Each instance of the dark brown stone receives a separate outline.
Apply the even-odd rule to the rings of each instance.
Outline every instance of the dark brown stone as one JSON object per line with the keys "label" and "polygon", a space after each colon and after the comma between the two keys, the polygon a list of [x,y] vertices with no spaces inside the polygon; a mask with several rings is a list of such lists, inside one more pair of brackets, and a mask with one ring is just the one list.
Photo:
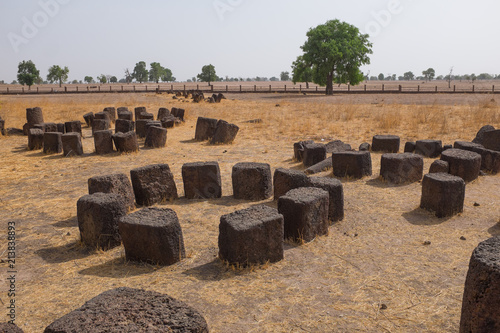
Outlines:
{"label": "dark brown stone", "polygon": [[[128,108],[129,107],[118,107],[117,109],[117,113],[122,112],[130,112]],[[133,120],[132,118],[131,120]]]}
{"label": "dark brown stone", "polygon": [[154,120],[154,114],[146,112],[142,112],[139,114],[139,118],[137,120],[141,119]]}
{"label": "dark brown stone", "polygon": [[95,132],[98,131],[108,130],[110,126],[110,124],[108,120],[102,119],[94,119],[92,123],[92,134],[94,135]]}
{"label": "dark brown stone", "polygon": [[88,127],[92,127],[92,123],[94,119],[94,113],[92,112],[90,112],[85,114],[84,113],[83,117]]}
{"label": "dark brown stone", "polygon": [[88,179],[88,188],[89,194],[92,194],[100,192],[103,193],[113,193],[121,196],[126,203],[126,205],[129,210],[133,210],[135,207],[135,198],[133,189],[130,181],[126,175],[121,173],[119,174],[114,174],[98,176],[95,176]]}
{"label": "dark brown stone", "polygon": [[458,141],[454,143],[454,148],[466,150],[471,151],[477,153],[481,155],[481,170],[488,171],[495,174],[500,172],[500,152],[499,152],[484,148],[482,145],[474,143],[468,142]]}
{"label": "dark brown stone", "polygon": [[465,195],[465,183],[463,179],[446,173],[431,173],[424,176],[422,183],[422,193],[420,207],[435,212],[435,215],[439,218],[451,216],[463,212],[463,207]]}
{"label": "dark brown stone", "polygon": [[111,119],[109,113],[107,112],[99,112],[94,114],[94,120],[98,119],[102,120],[106,120],[109,123],[111,123]]}
{"label": "dark brown stone", "polygon": [[400,140],[399,136],[391,135],[375,135],[372,139],[371,151],[374,152],[395,153],[399,153],[400,144]]}
{"label": "dark brown stone", "polygon": [[80,133],[76,132],[72,132],[70,133],[62,134],[61,139],[62,139],[63,153],[65,157],[80,155],[83,155],[83,148]]}
{"label": "dark brown stone", "polygon": [[493,126],[489,125],[485,125],[477,132],[476,137],[471,141],[474,143],[483,145],[484,141],[484,132],[489,131],[495,130],[495,128]]}
{"label": "dark brown stone", "polygon": [[476,179],[479,175],[479,172],[481,168],[481,155],[477,153],[460,149],[450,149],[443,152],[442,151],[441,160],[447,161],[449,165],[449,173],[456,176],[461,177],[464,181],[469,182]]}
{"label": "dark brown stone", "polygon": [[27,136],[28,134],[29,129],[31,128],[28,123],[25,123],[23,126],[22,130],[22,134],[20,135],[24,135]]}
{"label": "dark brown stone", "polygon": [[242,162],[234,165],[232,169],[232,179],[233,195],[235,199],[254,200],[256,201],[268,199],[273,195],[272,184],[272,177],[270,165],[266,163],[260,163]]}
{"label": "dark brown stone", "polygon": [[343,220],[344,216],[344,201],[343,188],[342,184],[338,179],[323,177],[309,177],[310,187],[320,188],[328,192],[329,196],[329,201],[328,218],[331,222],[335,222]]}
{"label": "dark brown stone", "polygon": [[31,127],[32,128],[36,128],[41,129],[45,132],[60,132],[56,123],[42,123],[40,124],[36,124]]}
{"label": "dark brown stone", "polygon": [[406,183],[411,183],[419,181],[422,179],[424,162],[422,157],[418,155],[410,153],[405,153],[401,154],[383,154],[381,158],[381,165],[380,174],[382,178],[391,183],[397,184]]}
{"label": "dark brown stone", "polygon": [[118,228],[118,222],[119,218],[126,215],[127,211],[127,205],[126,200],[123,196],[113,193],[102,193],[98,192],[90,195],[86,195],[80,198],[77,202],[77,215],[79,228],[82,242],[87,246],[94,249],[98,248],[106,250],[120,245],[121,241]]}
{"label": "dark brown stone", "polygon": [[107,113],[109,117],[111,123],[114,123],[116,120],[116,111],[115,107],[107,107],[103,109],[103,112]]}
{"label": "dark brown stone", "polygon": [[200,199],[219,198],[222,196],[221,185],[221,178],[219,166],[217,162],[196,162],[192,163],[187,163],[182,166],[182,175],[184,186],[185,197],[188,199]]}
{"label": "dark brown stone", "polygon": [[5,323],[0,323],[0,333],[24,333],[24,331],[15,324],[13,323],[3,322]]}
{"label": "dark brown stone", "polygon": [[45,132],[44,134],[43,145],[43,153],[46,154],[52,154],[61,153],[63,149],[62,142],[62,133],[56,132]]}
{"label": "dark brown stone", "polygon": [[416,142],[407,142],[405,143],[404,152],[407,153],[414,153],[415,151],[416,146]]}
{"label": "dark brown stone", "polygon": [[361,151],[370,151],[371,147],[372,146],[368,143],[364,143],[360,144],[360,145],[358,150]]}
{"label": "dark brown stone", "polygon": [[130,170],[132,184],[137,204],[143,206],[150,206],[157,203],[161,203],[174,200],[178,198],[177,190],[173,175],[168,164],[155,164]]}
{"label": "dark brown stone", "polygon": [[372,167],[371,156],[370,152],[366,151],[357,152],[353,151],[347,152],[337,152],[332,154],[332,164],[333,172],[336,177],[351,177],[357,179],[372,175]]}
{"label": "dark brown stone", "polygon": [[40,107],[36,107],[32,108],[27,108],[26,111],[26,117],[29,128],[32,128],[34,124],[39,124],[44,123],[43,115],[42,110]]}
{"label": "dark brown stone", "polygon": [[239,128],[237,125],[228,123],[229,122],[222,120],[218,120],[215,132],[210,142],[212,144],[229,144],[233,142],[239,130]]}
{"label": "dark brown stone", "polygon": [[284,235],[285,239],[291,239],[298,241],[310,242],[317,236],[328,234],[328,226],[329,196],[328,192],[320,188],[306,187],[302,187],[291,190],[278,199],[278,212],[284,216]]}
{"label": "dark brown stone", "polygon": [[0,118],[0,135],[6,135],[5,126],[5,120],[4,120]]}
{"label": "dark brown stone", "polygon": [[180,108],[176,108],[174,106],[171,110],[171,114],[175,117],[180,119],[183,123],[185,115],[185,110]]}
{"label": "dark brown stone", "polygon": [[117,114],[118,115],[118,119],[128,120],[132,121],[134,120],[133,113],[127,110],[119,110]]}
{"label": "dark brown stone", "polygon": [[66,128],[64,123],[58,123],[56,124],[57,126],[57,132],[59,132],[63,134],[67,133],[66,132]]}
{"label": "dark brown stone", "polygon": [[480,243],[473,252],[470,260],[464,288],[459,333],[481,332],[487,333],[492,332],[500,332],[500,314],[498,310],[500,306],[500,237],[496,236]]}
{"label": "dark brown stone", "polygon": [[220,220],[218,244],[219,250],[219,258],[233,264],[239,264],[244,266],[252,264],[263,264],[267,262],[276,262],[284,259],[284,222],[283,215],[279,214],[276,209],[263,205],[258,205],[221,216]]}
{"label": "dark brown stone", "polygon": [[415,153],[424,156],[424,157],[435,158],[439,157],[443,149],[442,146],[442,141],[438,140],[420,140],[416,141],[415,149]]}
{"label": "dark brown stone", "polygon": [[55,321],[46,328],[44,333],[77,333],[100,332],[140,332],[205,333],[209,332],[207,323],[201,314],[186,304],[167,295],[151,291],[122,287],[104,292],[88,301],[81,307]]}
{"label": "dark brown stone", "polygon": [[182,260],[185,256],[185,251],[182,230],[178,220],[177,214],[172,209],[164,208],[144,208],[138,211],[122,217],[119,222],[119,228],[125,251],[126,259],[132,261],[147,262],[160,265],[171,265]]}
{"label": "dark brown stone", "polygon": [[122,152],[134,152],[139,151],[139,148],[137,140],[136,133],[135,132],[131,132],[123,133],[120,132],[113,135],[112,137],[117,151]]}
{"label": "dark brown stone", "polygon": [[310,186],[309,179],[306,174],[300,171],[281,168],[275,170],[273,179],[274,191],[274,200],[278,200],[282,196],[286,194],[289,191],[296,188]]}
{"label": "dark brown stone", "polygon": [[132,131],[136,130],[135,129],[135,125],[134,121],[130,120],[122,119],[117,119],[115,123],[115,133],[121,132],[124,133]]}
{"label": "dark brown stone", "polygon": [[319,173],[328,170],[332,168],[332,159],[330,158],[326,158],[326,159],[322,161],[311,166],[305,170],[304,171],[305,174],[309,175]]}
{"label": "dark brown stone", "polygon": [[146,135],[146,124],[151,120],[145,119],[138,119],[135,124],[136,129],[136,133],[139,138],[144,138]]}
{"label": "dark brown stone", "polygon": [[43,147],[44,136],[44,132],[40,129],[35,128],[31,128],[30,130],[29,128],[28,143],[28,149],[31,150],[35,150],[42,149]]}
{"label": "dark brown stone", "polygon": [[294,143],[294,160],[298,162],[302,162],[303,160],[303,154],[305,145],[308,144],[314,143],[314,141],[310,140],[306,140],[308,141],[301,141]]}
{"label": "dark brown stone", "polygon": [[95,153],[101,155],[111,153],[114,151],[113,144],[112,135],[112,131],[110,130],[101,130],[103,131],[98,131],[94,132],[94,139]]}
{"label": "dark brown stone", "polygon": [[304,144],[303,160],[303,166],[308,167],[318,163],[326,159],[326,147],[324,144],[318,143],[312,143],[308,144]]}
{"label": "dark brown stone", "polygon": [[351,145],[345,143],[340,140],[334,140],[325,144],[326,152],[328,154],[330,154],[334,152],[349,151],[353,150],[352,149]]}
{"label": "dark brown stone", "polygon": [[483,143],[482,143],[485,148],[488,149],[496,151],[500,151],[500,130],[492,130],[488,131],[483,132]]}
{"label": "dark brown stone", "polygon": [[78,133],[81,135],[82,135],[81,122],[79,121],[69,121],[71,122],[66,122],[64,123],[65,133],[69,133],[74,132]]}
{"label": "dark brown stone", "polygon": [[431,165],[429,169],[429,173],[449,173],[449,166],[448,162],[441,160],[435,160]]}
{"label": "dark brown stone", "polygon": [[146,107],[136,107],[134,110],[135,115],[135,119],[136,121],[140,119],[140,114],[144,112],[145,113],[147,112]]}
{"label": "dark brown stone", "polygon": [[202,117],[198,117],[195,132],[195,140],[202,141],[211,139],[214,136],[217,125],[217,119],[208,118]]}
{"label": "dark brown stone", "polygon": [[159,120],[161,121],[162,119],[171,115],[169,110],[166,108],[159,108],[157,115],[157,120]]}
{"label": "dark brown stone", "polygon": [[162,120],[161,118],[161,123],[163,128],[173,128],[175,125],[176,118],[174,116],[170,115],[166,117],[165,116]]}

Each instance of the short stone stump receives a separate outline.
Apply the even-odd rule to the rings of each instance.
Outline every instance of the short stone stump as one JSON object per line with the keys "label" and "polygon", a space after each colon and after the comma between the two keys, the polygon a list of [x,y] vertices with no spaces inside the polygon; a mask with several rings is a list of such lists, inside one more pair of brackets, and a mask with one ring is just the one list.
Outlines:
{"label": "short stone stump", "polygon": [[34,128],[32,128],[28,130],[28,149],[30,150],[34,150],[43,149],[44,133],[41,129]]}
{"label": "short stone stump", "polygon": [[137,140],[136,133],[134,132],[128,132],[126,133],[117,133],[113,135],[112,136],[117,151],[126,153],[139,151],[139,148]]}
{"label": "short stone stump", "polygon": [[182,121],[184,121],[185,114],[185,110],[180,108],[173,107],[171,110],[171,114],[175,117]]}
{"label": "short stone stump", "polygon": [[488,149],[496,151],[500,151],[500,129],[496,129],[498,130],[492,130],[486,131],[484,132],[483,143],[482,143],[485,148]]}
{"label": "short stone stump", "polygon": [[331,223],[343,220],[344,216],[344,201],[343,188],[342,184],[338,179],[326,177],[310,177],[310,187],[320,188],[328,192],[329,198],[328,218]]}
{"label": "short stone stump", "polygon": [[114,123],[116,120],[116,111],[115,107],[105,107],[103,110],[103,112],[107,113],[111,122]]}
{"label": "short stone stump", "polygon": [[81,137],[81,134],[77,132],[69,132],[71,133],[62,134],[61,139],[62,139],[63,151],[64,156],[67,157],[72,156],[83,155],[83,149]]}
{"label": "short stone stump", "polygon": [[85,122],[88,127],[92,127],[92,123],[94,119],[94,113],[92,112],[90,112],[83,115],[83,117]]}
{"label": "short stone stump", "polygon": [[422,191],[420,207],[421,208],[435,212],[435,215],[439,218],[452,216],[457,214],[463,212],[463,208],[465,195],[465,183],[463,179],[459,177],[444,173],[433,173],[424,175],[422,183]]}
{"label": "short stone stump", "polygon": [[372,144],[371,148],[372,152],[397,153],[399,152],[400,144],[400,137],[395,135],[375,135],[372,139]]}
{"label": "short stone stump", "polygon": [[449,166],[448,162],[441,160],[435,160],[431,165],[429,169],[429,173],[449,173]]}
{"label": "short stone stump", "polygon": [[422,179],[424,162],[422,157],[418,155],[410,153],[404,153],[402,154],[382,154],[381,161],[380,176],[385,180],[391,183],[398,184],[407,183],[411,183],[419,181]]}
{"label": "short stone stump", "polygon": [[485,132],[495,130],[495,128],[491,125],[484,125],[477,133],[475,137],[472,141],[474,143],[483,145],[484,141],[484,134]]}
{"label": "short stone stump", "polygon": [[310,186],[309,179],[306,174],[301,171],[279,168],[275,170],[273,179],[274,191],[274,200],[278,200],[282,196],[286,194],[289,191],[296,188]]}
{"label": "short stone stump", "polygon": [[135,123],[135,129],[136,133],[139,138],[144,138],[146,135],[146,124],[151,120],[147,119],[137,119]]}
{"label": "short stone stump", "polygon": [[184,186],[185,197],[188,199],[200,199],[221,198],[222,194],[221,185],[221,178],[219,164],[216,162],[196,162],[192,163],[187,163],[182,166],[182,175]]}
{"label": "short stone stump", "polygon": [[98,119],[102,120],[106,120],[109,123],[111,123],[111,119],[109,113],[105,112],[99,112],[94,114],[94,120]]}
{"label": "short stone stump", "polygon": [[214,136],[217,125],[218,120],[212,118],[198,117],[196,125],[195,134],[195,140],[199,141],[203,141],[211,139]]}
{"label": "short stone stump", "polygon": [[99,193],[82,196],[77,202],[77,217],[82,243],[91,248],[109,249],[120,245],[121,241],[118,228],[118,220],[127,213],[127,205],[123,196],[113,193]]}
{"label": "short stone stump", "polygon": [[46,154],[52,154],[61,153],[63,149],[62,142],[62,133],[56,132],[46,132],[44,133],[43,142],[43,153]]}
{"label": "short stone stump", "polygon": [[149,126],[147,130],[145,141],[145,147],[152,148],[161,148],[166,146],[167,138],[167,129],[162,127],[153,126]]}
{"label": "short stone stump", "polygon": [[370,144],[365,142],[365,143],[360,144],[359,148],[357,149],[360,151],[370,151],[371,147],[371,145]]}
{"label": "short stone stump", "polygon": [[170,115],[161,119],[161,123],[163,128],[172,128],[174,127],[176,123],[176,119],[174,116]]}
{"label": "short stone stump", "polygon": [[229,144],[233,142],[240,128],[236,125],[223,120],[218,120],[215,132],[210,142],[212,144]]}
{"label": "short stone stump", "polygon": [[36,107],[32,108],[27,108],[26,111],[26,117],[29,128],[32,128],[34,124],[39,124],[44,123],[43,114],[42,109],[39,107]]}
{"label": "short stone stump", "polygon": [[150,120],[154,120],[154,114],[146,112],[142,112],[139,114],[139,118],[136,120],[143,119]]}
{"label": "short stone stump", "polygon": [[121,236],[125,250],[126,259],[132,261],[146,262],[161,265],[171,265],[182,260],[185,256],[185,251],[182,230],[178,220],[177,214],[172,209],[164,208],[144,208],[125,216],[123,216],[118,223]]}
{"label": "short stone stump", "polygon": [[309,167],[318,163],[326,159],[326,147],[324,144],[318,143],[312,143],[308,144],[304,144],[303,160],[303,164],[305,167]]}
{"label": "short stone stump", "polygon": [[134,120],[133,113],[127,110],[121,110],[117,112],[118,119],[127,120],[133,121]]}
{"label": "short stone stump", "polygon": [[372,175],[372,168],[371,155],[369,151],[363,151],[359,152],[351,151],[346,152],[337,152],[332,154],[332,164],[333,172],[334,176],[339,177],[351,177],[355,179],[360,179],[366,176]]}
{"label": "short stone stump", "polygon": [[164,118],[171,115],[170,110],[167,108],[166,108],[163,107],[158,109],[157,117],[156,119],[161,121]]}
{"label": "short stone stump", "polygon": [[209,333],[208,325],[200,313],[186,304],[167,295],[152,291],[122,287],[104,292],[88,301],[81,307],[58,319],[45,328],[44,333],[71,333],[98,332],[166,332],[181,333],[190,332]]}
{"label": "short stone stump", "polygon": [[110,128],[110,124],[108,120],[102,119],[94,119],[92,123],[92,134],[93,136],[96,131],[108,130]]}
{"label": "short stone stump", "polygon": [[[64,123],[64,127],[65,133],[78,132],[81,136],[82,134],[81,121],[70,121]],[[57,131],[61,132],[60,130]]]}
{"label": "short stone stump", "polygon": [[234,165],[232,169],[232,179],[233,195],[235,199],[252,200],[258,201],[270,198],[273,194],[271,169],[269,164],[265,163],[260,163],[242,162]]}
{"label": "short stone stump", "polygon": [[310,242],[317,236],[328,234],[328,229],[329,193],[323,189],[310,187],[302,187],[291,190],[278,199],[278,212],[284,216],[284,238],[296,241]]}
{"label": "short stone stump", "polygon": [[474,180],[479,177],[479,172],[481,168],[481,155],[477,153],[460,149],[450,149],[443,152],[441,156],[441,160],[448,162],[449,166],[449,173],[455,176],[461,177],[464,181],[469,182]]}
{"label": "short stone stump", "polygon": [[134,110],[135,119],[136,121],[140,119],[141,119],[140,116],[141,113],[146,113],[147,111],[146,107],[135,107]]}
{"label": "short stone stump", "polygon": [[301,141],[294,143],[294,160],[298,162],[302,162],[303,160],[303,155],[305,147],[306,144],[310,144],[315,142],[311,140],[307,140],[305,141]]}
{"label": "short stone stump", "polygon": [[177,188],[171,171],[168,164],[155,164],[133,169],[130,171],[133,190],[137,204],[143,206],[150,206],[155,204],[174,200],[178,198]]}
{"label": "short stone stump", "polygon": [[252,264],[263,264],[267,262],[276,262],[282,260],[284,256],[284,218],[276,209],[263,205],[259,205],[250,208],[237,211],[220,217],[218,245],[219,247],[219,258],[233,264],[239,264],[244,266]]}
{"label": "short stone stump", "polygon": [[407,153],[414,153],[416,148],[416,142],[412,142],[410,141],[405,143],[404,152]]}
{"label": "short stone stump", "polygon": [[441,153],[443,149],[442,145],[442,141],[438,140],[419,140],[417,141],[416,142],[415,149],[415,153],[429,158],[438,158]]}
{"label": "short stone stump", "polygon": [[111,153],[114,151],[113,145],[112,132],[111,130],[101,130],[103,131],[98,131],[94,132],[94,139],[95,153],[101,155]]}
{"label": "short stone stump", "polygon": [[31,128],[36,128],[41,129],[45,132],[60,132],[58,129],[58,124],[50,122],[51,123],[42,123],[33,125]]}
{"label": "short stone stump", "polygon": [[458,141],[454,143],[454,148],[472,151],[481,155],[481,170],[487,171],[495,174],[500,172],[500,152],[489,149],[484,148],[482,145],[470,142]]}
{"label": "short stone stump", "polygon": [[480,243],[473,252],[469,263],[469,267],[465,282],[462,306],[459,332],[463,333],[476,332],[500,332],[500,313],[497,308],[500,304],[500,237],[496,236]]}
{"label": "short stone stump", "polygon": [[[56,124],[57,126],[57,132],[59,132],[63,134],[64,134],[68,131],[66,131],[65,123],[58,123]],[[80,126],[81,128],[81,123]],[[81,132],[80,134],[82,135]]]}
{"label": "short stone stump", "polygon": [[2,322],[4,323],[0,323],[0,332],[3,333],[24,333],[24,331],[15,324],[14,323]]}
{"label": "short stone stump", "polygon": [[121,119],[117,119],[115,123],[115,133],[116,133],[120,132],[125,133],[136,130],[135,129],[135,122],[131,120]]}
{"label": "short stone stump", "polygon": [[115,174],[96,176],[92,177],[88,179],[88,190],[89,194],[92,194],[100,192],[103,193],[113,193],[122,196],[126,203],[128,209],[131,210],[135,208],[135,197],[131,182],[125,174],[119,173],[121,174]]}

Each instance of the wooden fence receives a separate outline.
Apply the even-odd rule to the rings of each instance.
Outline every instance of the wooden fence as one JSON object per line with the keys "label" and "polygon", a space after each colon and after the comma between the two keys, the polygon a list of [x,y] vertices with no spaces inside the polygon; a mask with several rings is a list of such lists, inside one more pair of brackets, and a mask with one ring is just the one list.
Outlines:
{"label": "wooden fence", "polygon": [[[69,93],[73,94],[100,93],[142,93],[147,92],[166,93],[187,92],[195,90],[205,93],[290,93],[325,94],[325,87],[314,86],[307,88],[305,84],[285,85],[278,86],[274,85],[239,85],[235,84],[225,85],[218,83],[214,85],[201,84],[183,84],[176,83],[172,84],[160,84],[156,85],[144,84],[122,84],[88,85],[83,84],[75,85],[71,84],[60,87],[45,85],[32,86],[31,88],[19,86],[0,85],[0,95],[13,95],[24,94],[28,95],[45,94],[62,94]],[[500,89],[495,89],[495,85],[485,87],[485,85],[478,86],[458,87],[454,85],[450,87],[427,84],[411,85],[406,86],[393,84],[389,85],[365,85],[361,84],[356,86],[345,85],[339,86],[334,86],[334,94],[416,94],[423,93],[427,94],[444,93],[455,93],[494,94],[500,93]]]}

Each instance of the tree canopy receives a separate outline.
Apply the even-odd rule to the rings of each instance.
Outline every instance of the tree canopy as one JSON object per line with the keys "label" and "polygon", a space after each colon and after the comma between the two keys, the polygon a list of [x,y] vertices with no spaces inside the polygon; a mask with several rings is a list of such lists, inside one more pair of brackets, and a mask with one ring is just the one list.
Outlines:
{"label": "tree canopy", "polygon": [[215,67],[211,64],[202,67],[202,69],[201,73],[197,75],[198,81],[204,82],[208,82],[210,85],[210,82],[217,81],[219,79],[216,74]]}
{"label": "tree canopy", "polygon": [[48,72],[47,79],[50,83],[58,82],[60,87],[61,87],[62,83],[63,82],[67,81],[68,77],[69,70],[67,66],[66,65],[63,69],[58,65],[54,65],[49,68]]}
{"label": "tree canopy", "polygon": [[94,82],[94,81],[93,77],[89,76],[85,76],[84,81],[89,84]]}
{"label": "tree canopy", "polygon": [[429,69],[423,71],[422,73],[426,81],[432,81],[435,75],[435,70],[433,68],[429,68]]}
{"label": "tree canopy", "polygon": [[292,80],[294,84],[297,82],[305,82],[307,86],[308,89],[309,86],[309,82],[313,82],[313,74],[311,66],[307,66],[302,56],[299,56],[292,66]]}
{"label": "tree canopy", "polygon": [[305,53],[296,60],[312,70],[312,81],[326,88],[326,94],[333,94],[333,83],[348,83],[354,85],[358,84],[364,80],[364,76],[360,69],[362,65],[370,63],[368,55],[372,53],[371,47],[372,45],[368,40],[368,34],[361,34],[358,28],[345,22],[337,20],[331,20],[323,24],[309,30],[307,34],[307,40],[301,48]]}
{"label": "tree canopy", "polygon": [[280,73],[280,80],[283,81],[288,81],[290,80],[290,76],[288,71],[284,71]]}
{"label": "tree canopy", "polygon": [[143,61],[141,61],[137,63],[136,64],[133,71],[132,76],[134,79],[141,83],[146,82],[148,79],[148,71],[146,67],[146,63]]}
{"label": "tree canopy", "polygon": [[28,85],[29,88],[36,82],[39,80],[39,71],[31,60],[27,60],[29,61],[23,61],[19,63],[18,67],[18,71],[17,78],[20,84],[24,85]]}

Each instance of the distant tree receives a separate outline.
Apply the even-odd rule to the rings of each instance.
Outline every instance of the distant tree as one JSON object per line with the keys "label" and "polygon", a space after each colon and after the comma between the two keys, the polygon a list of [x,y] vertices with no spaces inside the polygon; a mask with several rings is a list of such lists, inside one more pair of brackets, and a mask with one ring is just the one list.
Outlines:
{"label": "distant tree", "polygon": [[306,83],[306,87],[308,90],[309,86],[309,82],[313,82],[313,70],[311,66],[307,66],[302,56],[299,56],[292,66],[292,80],[295,85],[298,82],[304,82]]}
{"label": "distant tree", "polygon": [[149,80],[155,82],[155,83],[159,83],[159,80],[163,77],[165,70],[166,69],[159,64],[161,63],[155,62],[154,62],[150,64],[149,76]]}
{"label": "distant tree", "polygon": [[192,82],[197,82],[197,81],[196,77],[192,77],[191,81],[192,79]]}
{"label": "distant tree", "polygon": [[117,83],[118,81],[117,77],[115,76],[111,76],[111,79],[110,77],[109,82],[113,83]]}
{"label": "distant tree", "polygon": [[76,79],[72,81],[72,84],[78,84],[78,79],[77,81]]}
{"label": "distant tree", "polygon": [[139,61],[141,62],[136,63],[132,75],[133,78],[140,83],[147,82],[148,78],[148,71],[146,67],[146,63],[143,61]]}
{"label": "distant tree", "polygon": [[391,79],[393,81],[397,80],[396,79],[396,74],[392,74]]}
{"label": "distant tree", "polygon": [[252,79],[250,78],[246,78],[247,83],[248,82],[252,81]]}
{"label": "distant tree", "polygon": [[15,85],[19,83],[15,80],[14,80],[10,83],[13,85]]}
{"label": "distant tree", "polygon": [[271,79],[269,80],[274,82],[275,81],[279,81],[279,79],[278,78],[273,76],[274,77],[269,78]]}
{"label": "distant tree", "polygon": [[118,81],[120,83],[128,83],[126,78],[123,78]]}
{"label": "distant tree", "polygon": [[68,67],[66,65],[63,69],[58,65],[54,65],[49,68],[48,72],[47,79],[50,83],[58,82],[59,83],[59,87],[61,87],[63,82],[64,82],[68,79],[68,75],[69,71]]}
{"label": "distant tree", "polygon": [[413,72],[409,71],[403,74],[404,80],[409,80],[407,81],[414,80],[415,78],[415,76]]}
{"label": "distant tree", "polygon": [[105,75],[103,74],[102,74],[96,78],[98,79],[100,83],[104,84],[107,83],[107,79]]}
{"label": "distant tree", "polygon": [[370,76],[370,80],[373,81],[379,80],[378,79],[378,77],[376,76]]}
{"label": "distant tree", "polygon": [[385,78],[384,74],[382,73],[381,72],[378,76],[378,80],[383,81]]}
{"label": "distant tree", "polygon": [[213,65],[209,64],[202,67],[202,69],[201,73],[197,75],[198,81],[204,82],[208,82],[209,86],[211,82],[216,81],[219,79],[216,74],[215,68]]}
{"label": "distant tree", "polygon": [[163,74],[161,78],[163,82],[173,82],[177,79],[172,75],[172,71],[170,69],[166,68],[164,68],[164,70]]}
{"label": "distant tree", "polygon": [[39,77],[39,71],[31,60],[27,60],[29,61],[23,61],[19,63],[18,68],[17,80],[18,80],[20,84],[24,85],[28,85],[29,89],[30,89],[32,85],[36,82]]}
{"label": "distant tree", "polygon": [[128,68],[127,68],[124,70],[125,74],[125,81],[128,85],[131,81],[132,83],[133,77]]}
{"label": "distant tree", "polygon": [[479,80],[492,80],[494,77],[490,74],[486,73],[482,73],[477,76],[478,81]]}
{"label": "distant tree", "polygon": [[290,73],[288,71],[284,71],[280,73],[280,80],[283,81],[289,81],[290,79]]}
{"label": "distant tree", "polygon": [[476,81],[477,77],[474,73],[470,75],[470,80],[474,83]]}
{"label": "distant tree", "polygon": [[301,47],[304,53],[302,57],[306,66],[312,67],[313,77],[313,82],[326,87],[326,95],[333,94],[333,83],[348,83],[352,85],[356,85],[364,80],[364,76],[359,67],[365,64],[369,64],[369,59],[368,54],[372,53],[371,48],[372,44],[368,40],[368,34],[361,34],[358,28],[347,23],[336,20],[331,20],[312,29],[307,32],[307,39],[303,46]]}
{"label": "distant tree", "polygon": [[436,77],[436,80],[443,80],[444,78],[444,76],[442,75],[440,75]]}
{"label": "distant tree", "polygon": [[398,76],[398,80],[401,81],[405,80],[404,76]]}
{"label": "distant tree", "polygon": [[423,71],[422,73],[426,81],[432,81],[434,78],[435,74],[435,70],[433,68],[429,68],[429,69]]}
{"label": "distant tree", "polygon": [[93,77],[89,76],[85,76],[84,81],[89,84],[92,83],[94,83],[94,81]]}

